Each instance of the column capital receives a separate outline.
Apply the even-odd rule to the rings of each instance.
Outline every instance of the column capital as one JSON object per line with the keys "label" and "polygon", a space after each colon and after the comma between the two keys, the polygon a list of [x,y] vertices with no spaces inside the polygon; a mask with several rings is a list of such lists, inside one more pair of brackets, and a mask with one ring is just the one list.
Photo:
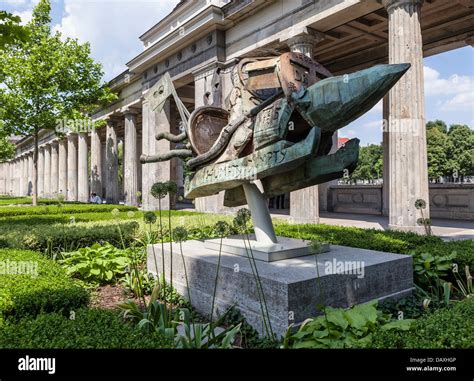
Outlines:
{"label": "column capital", "polygon": [[139,108],[131,107],[127,107],[123,109],[122,112],[125,115],[123,116],[132,115],[137,115],[141,113],[141,110]]}
{"label": "column capital", "polygon": [[383,6],[384,6],[387,11],[387,12],[391,12],[395,8],[407,5],[418,5],[420,8],[423,4],[424,0],[379,0]]}
{"label": "column capital", "polygon": [[195,81],[201,78],[202,78],[213,75],[215,70],[218,68],[222,69],[226,66],[223,62],[218,61],[216,62],[212,62],[192,72]]}

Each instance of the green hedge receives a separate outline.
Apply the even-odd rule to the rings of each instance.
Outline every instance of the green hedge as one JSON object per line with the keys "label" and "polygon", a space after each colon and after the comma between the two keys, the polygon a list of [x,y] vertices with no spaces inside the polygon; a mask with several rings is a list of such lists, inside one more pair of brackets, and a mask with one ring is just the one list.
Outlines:
{"label": "green hedge", "polygon": [[[72,310],[88,304],[89,294],[75,281],[67,275],[65,270],[54,261],[46,258],[41,254],[29,251],[11,250],[0,250],[0,319],[12,318],[16,319],[27,316],[34,316],[43,312],[61,312],[68,313]],[[20,263],[32,265],[28,268],[24,267],[21,271],[15,270],[14,266],[18,266]]]}
{"label": "green hedge", "polygon": [[[122,247],[122,238],[125,245],[129,245],[134,239],[138,227],[138,223],[134,221],[126,222],[118,222],[112,221],[110,222],[77,223],[73,224],[41,224],[29,226],[26,224],[0,224],[0,247],[7,248],[14,248],[27,249],[39,251],[51,250],[52,251],[68,251],[75,250],[81,247],[91,246],[95,243],[108,242],[118,247]],[[120,225],[120,232],[118,228]]]}
{"label": "green hedge", "polygon": [[452,241],[444,242],[440,244],[428,244],[420,246],[415,249],[415,253],[420,254],[425,253],[429,253],[436,256],[443,256],[456,252],[456,258],[454,262],[458,263],[460,268],[459,271],[462,272],[464,271],[464,266],[468,265],[473,272],[474,270],[474,240],[464,240],[460,241]]}
{"label": "green hedge", "polygon": [[277,234],[284,236],[303,239],[314,240],[339,245],[396,253],[407,253],[421,245],[435,244],[439,244],[443,242],[439,237],[429,237],[407,232],[391,231],[385,231],[373,229],[365,229],[350,227],[345,227],[320,224],[306,224],[300,225],[280,224],[276,224],[275,229]]}
{"label": "green hedge", "polygon": [[166,347],[165,341],[156,334],[151,335],[142,333],[132,326],[123,323],[122,319],[117,312],[94,309],[80,309],[76,311],[74,321],[57,313],[43,314],[35,318],[22,319],[18,322],[7,322],[0,330],[0,348],[29,349],[89,349],[126,348],[161,348]]}
{"label": "green hedge", "polygon": [[110,212],[115,209],[122,211],[135,211],[139,210],[135,207],[119,205],[113,205],[105,204],[101,205],[87,204],[80,204],[68,205],[69,204],[58,207],[57,205],[43,206],[24,206],[0,207],[0,217],[8,217],[26,215],[40,215],[63,214],[65,215],[77,213],[100,212]]}
{"label": "green hedge", "polygon": [[[0,196],[0,206],[7,205],[32,205],[32,197],[20,197],[4,196]],[[45,199],[41,198],[37,200],[39,205],[56,205],[61,202],[56,199]],[[83,202],[75,201],[61,201],[62,204],[83,204]]]}
{"label": "green hedge", "polygon": [[453,306],[441,309],[417,319],[413,324],[410,330],[405,332],[393,331],[384,331],[380,330],[374,333],[373,340],[371,347],[376,348],[405,348],[409,349],[416,348],[474,348],[474,298],[458,302]]}
{"label": "green hedge", "polygon": [[438,256],[445,256],[455,251],[457,256],[455,261],[462,269],[466,265],[470,266],[471,270],[474,269],[474,240],[469,240],[444,242],[441,238],[434,236],[426,236],[408,232],[390,231],[385,231],[373,229],[363,229],[359,228],[334,226],[321,224],[315,225],[291,225],[283,223],[277,223],[275,229],[277,234],[288,237],[319,241],[339,245],[381,251],[403,254],[417,254],[428,253]]}

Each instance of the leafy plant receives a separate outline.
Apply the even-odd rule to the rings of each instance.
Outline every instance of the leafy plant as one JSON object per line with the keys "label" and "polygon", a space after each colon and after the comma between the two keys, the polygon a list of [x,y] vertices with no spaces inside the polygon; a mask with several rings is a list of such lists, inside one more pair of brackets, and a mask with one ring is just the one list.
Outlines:
{"label": "leafy plant", "polygon": [[209,323],[193,323],[191,322],[189,310],[183,308],[180,312],[183,318],[180,324],[183,330],[183,334],[178,332],[175,339],[175,348],[192,349],[210,349],[214,348],[225,349],[231,349],[236,337],[240,333],[241,323],[225,329],[221,328],[219,333],[215,334],[218,329],[215,324]]}
{"label": "leafy plant", "polygon": [[101,284],[114,283],[124,275],[126,266],[130,264],[130,250],[121,250],[107,243],[103,245],[95,244],[88,248],[82,248],[77,251],[62,254],[63,259],[57,261],[66,268],[68,274],[75,276],[88,282]]}
{"label": "leafy plant", "polygon": [[444,278],[447,276],[452,267],[453,262],[456,258],[456,253],[443,256],[435,256],[429,253],[424,253],[420,254],[413,255],[413,260],[415,280],[416,283],[422,286],[427,286],[439,279]]}
{"label": "leafy plant", "polygon": [[156,283],[156,281],[153,275],[149,273],[144,269],[139,269],[138,272],[132,271],[126,273],[122,279],[122,284],[125,288],[129,290],[135,295],[140,298],[146,295],[150,295]]}
{"label": "leafy plant", "polygon": [[473,278],[472,277],[469,270],[469,266],[465,266],[465,275],[466,279],[465,283],[464,281],[457,271],[453,271],[454,275],[456,279],[456,283],[458,286],[457,290],[461,293],[464,298],[473,298],[474,296]]}
{"label": "leafy plant", "polygon": [[413,320],[405,320],[389,321],[389,316],[384,314],[376,309],[377,301],[354,306],[350,309],[346,310],[339,308],[325,308],[325,316],[321,316],[305,320],[295,334],[291,325],[284,338],[282,348],[352,348],[365,347],[369,345],[372,339],[372,335],[375,330],[380,327],[385,330],[408,330]]}

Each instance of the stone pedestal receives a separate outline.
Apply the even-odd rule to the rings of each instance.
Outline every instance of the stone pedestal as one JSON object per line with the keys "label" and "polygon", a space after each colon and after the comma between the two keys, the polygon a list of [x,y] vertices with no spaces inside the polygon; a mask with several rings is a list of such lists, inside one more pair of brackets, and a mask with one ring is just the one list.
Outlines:
{"label": "stone pedestal", "polygon": [[[376,299],[404,297],[409,294],[413,286],[412,261],[411,256],[386,253],[331,245],[331,252],[317,255],[318,270],[316,270],[316,256],[312,255],[273,262],[256,261],[273,329],[279,337],[284,334],[291,323],[300,324],[306,319],[318,315],[317,306],[321,304],[334,307],[346,307]],[[222,314],[232,305],[239,309],[248,322],[264,335],[264,330],[261,316],[256,284],[248,258],[230,254],[222,253],[216,296],[217,315]],[[218,259],[218,251],[207,249],[202,241],[186,241],[182,245],[193,305],[196,310],[204,316],[209,316],[211,307]],[[178,244],[173,244],[173,284],[180,294],[186,296],[187,292],[183,263]],[[161,274],[161,245],[150,246],[148,248],[148,272]],[[168,243],[164,253],[166,274],[168,282],[171,257]],[[156,270],[154,255],[158,266]]]}
{"label": "stone pedestal", "polygon": [[[422,198],[428,205],[428,188],[427,159],[423,75],[423,58],[420,19],[422,0],[382,0],[388,12],[389,22],[389,63],[410,63],[411,67],[405,74],[394,86],[389,93],[390,103],[390,113],[388,130],[389,178],[389,227],[393,229],[411,231],[424,232],[424,228],[416,223],[422,214],[415,207],[415,201]],[[423,212],[425,218],[429,218],[429,205]]]}

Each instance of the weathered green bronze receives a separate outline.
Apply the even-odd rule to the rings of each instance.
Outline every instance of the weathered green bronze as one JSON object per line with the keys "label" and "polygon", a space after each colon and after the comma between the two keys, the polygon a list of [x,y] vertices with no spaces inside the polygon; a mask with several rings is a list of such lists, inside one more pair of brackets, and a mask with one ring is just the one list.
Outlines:
{"label": "weathered green bronze", "polygon": [[169,76],[165,75],[149,92],[147,97],[153,109],[160,111],[167,98],[173,97],[186,127],[184,133],[176,136],[168,133],[158,133],[157,139],[187,143],[187,150],[179,149],[155,156],[142,155],[141,161],[145,163],[168,160],[173,157],[186,158],[190,171],[185,182],[185,197],[191,199],[212,195],[225,190],[225,206],[237,206],[247,204],[243,185],[260,179],[264,197],[270,197],[336,179],[352,172],[357,165],[359,146],[359,141],[354,138],[333,154],[328,154],[332,144],[332,134],[369,110],[379,101],[409,68],[410,64],[380,65],[353,73],[334,77],[323,67],[311,59],[299,53],[285,53],[279,57],[244,59],[234,69],[232,75],[233,88],[227,100],[226,110],[215,104],[201,107],[190,114],[179,99]]}

